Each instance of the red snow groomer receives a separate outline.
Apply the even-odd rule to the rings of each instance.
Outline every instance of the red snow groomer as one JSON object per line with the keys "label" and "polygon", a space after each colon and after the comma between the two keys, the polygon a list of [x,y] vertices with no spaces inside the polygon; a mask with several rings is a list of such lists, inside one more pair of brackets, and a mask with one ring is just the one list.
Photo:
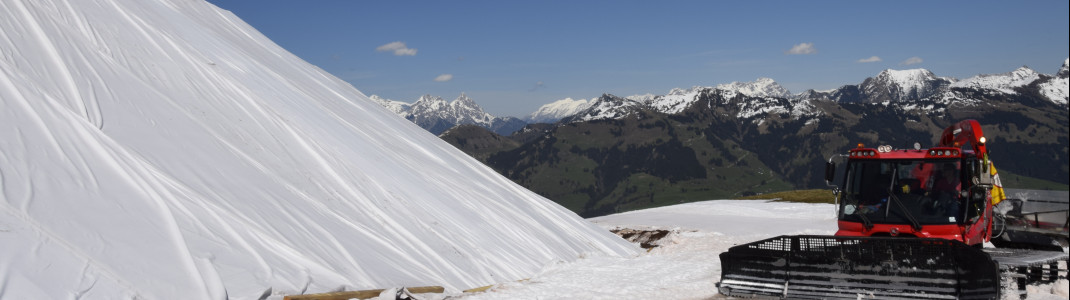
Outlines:
{"label": "red snow groomer", "polygon": [[[994,168],[989,160],[980,124],[973,120],[965,120],[945,129],[936,148],[922,149],[918,143],[911,149],[894,149],[888,145],[869,149],[862,145],[830,160],[825,171],[826,181],[839,183],[834,190],[838,212],[838,230],[834,236],[782,236],[733,247],[720,255],[722,271],[721,281],[717,285],[720,293],[735,297],[806,299],[998,299],[1003,281],[1016,282],[1021,293],[1027,284],[1052,281],[1066,276],[1065,263],[1068,257],[1064,252],[1014,249],[981,249],[1000,228],[993,206],[1004,198]],[[837,169],[836,158],[846,161],[845,167]]]}

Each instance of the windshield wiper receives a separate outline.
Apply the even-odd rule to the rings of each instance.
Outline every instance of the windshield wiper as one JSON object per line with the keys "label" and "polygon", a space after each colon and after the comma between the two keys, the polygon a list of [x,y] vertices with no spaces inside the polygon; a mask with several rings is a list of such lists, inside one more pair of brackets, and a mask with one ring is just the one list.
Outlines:
{"label": "windshield wiper", "polygon": [[864,228],[868,231],[869,230],[870,230],[874,227],[874,223],[867,217],[863,214],[855,214],[858,216],[862,219]]}
{"label": "windshield wiper", "polygon": [[[870,230],[874,227],[874,223],[863,213],[862,214],[860,211],[853,214],[859,217],[863,221],[863,225],[866,230]],[[854,203],[858,203],[858,201],[853,194],[848,194],[846,200],[845,198],[844,204],[847,204],[849,200]]]}
{"label": "windshield wiper", "polygon": [[[896,182],[897,176],[894,176],[894,174],[898,174],[898,164],[893,170],[893,176],[891,177],[890,184],[888,188],[888,196],[889,202],[895,202],[896,204],[904,214],[905,216],[911,223],[912,228],[916,231],[921,231],[922,228],[920,224],[917,220],[897,196],[895,196]],[[890,211],[891,203],[889,203],[887,208],[885,218]]]}
{"label": "windshield wiper", "polygon": [[916,231],[921,231],[922,227],[919,222],[912,214],[902,202],[890,190],[889,197],[889,201],[893,201],[897,203],[897,205],[904,214],[907,219],[911,222],[912,228]]}

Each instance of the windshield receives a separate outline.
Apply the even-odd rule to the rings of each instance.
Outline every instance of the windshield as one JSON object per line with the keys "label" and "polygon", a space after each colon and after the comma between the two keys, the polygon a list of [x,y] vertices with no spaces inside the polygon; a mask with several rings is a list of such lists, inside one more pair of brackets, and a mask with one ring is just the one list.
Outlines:
{"label": "windshield", "polygon": [[[961,180],[960,163],[956,160],[881,160],[879,161],[852,161],[848,163],[844,193],[844,197],[840,203],[840,211],[839,218],[846,221],[861,222],[865,219],[875,224],[911,224],[911,217],[922,225],[931,224],[949,224],[961,222],[963,213],[961,201]],[[900,201],[902,205],[890,203],[890,201]]]}

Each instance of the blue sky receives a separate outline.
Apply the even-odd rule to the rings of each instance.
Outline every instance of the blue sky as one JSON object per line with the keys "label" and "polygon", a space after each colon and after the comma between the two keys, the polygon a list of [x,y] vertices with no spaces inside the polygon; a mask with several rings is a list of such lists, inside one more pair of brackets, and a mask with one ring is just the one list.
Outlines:
{"label": "blue sky", "polygon": [[290,52],[348,82],[366,94],[410,103],[426,93],[452,100],[464,92],[493,115],[525,116],[542,105],[562,98],[587,99],[607,93],[623,96],[648,93],[663,94],[676,87],[708,86],[769,76],[795,94],[810,89],[824,90],[861,82],[885,69],[927,68],[939,76],[965,78],[980,74],[1005,73],[1024,65],[1046,74],[1054,74],[1070,53],[1070,5],[1068,1],[539,1],[476,1],[208,0],[215,5],[231,11]]}

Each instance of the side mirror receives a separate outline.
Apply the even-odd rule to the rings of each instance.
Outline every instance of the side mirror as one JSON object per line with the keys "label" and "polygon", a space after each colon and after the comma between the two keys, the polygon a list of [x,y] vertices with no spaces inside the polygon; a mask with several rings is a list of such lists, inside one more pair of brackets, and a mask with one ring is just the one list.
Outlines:
{"label": "side mirror", "polygon": [[[842,183],[844,179],[843,177],[846,170],[839,170],[836,161],[842,162],[846,162],[848,157],[848,156],[844,154],[836,155],[829,158],[826,163],[824,177],[827,186],[834,188],[834,193],[839,191],[839,187],[837,185],[837,177],[840,177],[840,183]],[[839,168],[843,168],[841,165]]]}
{"label": "side mirror", "polygon": [[835,178],[836,165],[834,162],[830,161],[826,163],[825,174],[825,181],[831,183]]}

